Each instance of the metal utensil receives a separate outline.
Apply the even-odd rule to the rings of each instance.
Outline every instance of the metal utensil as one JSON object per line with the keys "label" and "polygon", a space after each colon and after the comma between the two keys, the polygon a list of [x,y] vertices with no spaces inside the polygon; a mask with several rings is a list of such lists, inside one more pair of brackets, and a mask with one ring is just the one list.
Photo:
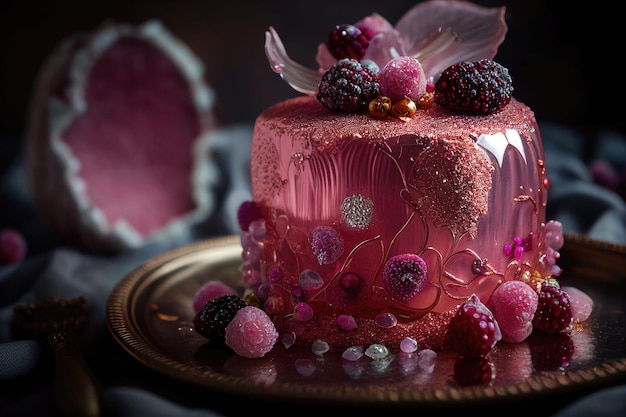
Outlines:
{"label": "metal utensil", "polygon": [[14,307],[13,328],[15,334],[22,337],[36,339],[47,343],[54,353],[55,359],[55,383],[54,390],[56,403],[62,413],[69,417],[97,417],[103,415],[108,403],[102,387],[95,377],[84,358],[79,343],[78,336],[82,331],[87,320],[89,309],[85,298],[81,297],[65,300],[55,297],[50,297],[40,302]]}

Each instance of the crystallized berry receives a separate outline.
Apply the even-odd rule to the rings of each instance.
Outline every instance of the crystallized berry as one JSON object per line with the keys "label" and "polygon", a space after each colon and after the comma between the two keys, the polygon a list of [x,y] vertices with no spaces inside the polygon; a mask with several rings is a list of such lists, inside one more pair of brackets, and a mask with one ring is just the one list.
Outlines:
{"label": "crystallized berry", "polygon": [[253,306],[247,306],[238,310],[235,315],[225,329],[225,343],[229,347],[238,355],[249,358],[257,358],[262,357],[272,349],[278,338],[278,333],[274,324],[269,316],[264,311],[257,307]]}
{"label": "crystallized berry", "polygon": [[490,114],[500,110],[510,102],[513,90],[512,80],[507,69],[494,61],[484,59],[475,62],[465,61],[451,66],[444,70],[435,85],[434,101],[441,106],[454,111],[465,114],[482,115]]}
{"label": "crystallized berry", "polygon": [[338,60],[345,58],[351,58],[357,60],[361,60],[364,55],[367,48],[369,46],[370,38],[356,26],[348,24],[338,25],[333,29],[329,35],[327,46],[332,55]]}
{"label": "crystallized berry", "polygon": [[207,302],[195,316],[193,321],[195,330],[203,336],[213,343],[224,343],[225,339],[225,329],[235,316],[238,311],[247,305],[244,299],[235,295],[228,294],[226,295],[218,296]]}
{"label": "crystallized berry", "polygon": [[254,221],[262,218],[262,214],[261,209],[256,202],[252,201],[244,201],[240,206],[237,212],[237,217],[239,225],[242,231],[247,232],[249,229],[250,224]]}
{"label": "crystallized berry", "polygon": [[415,254],[405,254],[395,256],[389,259],[384,266],[382,274],[382,279],[384,288],[397,299],[405,301],[409,300],[419,293],[424,288],[427,277],[427,266],[424,260],[419,256]]}
{"label": "crystallized berry", "polygon": [[565,330],[572,324],[573,316],[571,302],[569,295],[558,287],[560,286],[544,281],[539,292],[538,305],[533,321],[534,328],[548,333],[557,333]]}
{"label": "crystallized berry", "polygon": [[344,58],[333,65],[323,76],[318,88],[317,99],[320,103],[330,110],[351,113],[363,111],[368,109],[369,102],[379,96],[380,86],[379,81],[376,75],[357,60],[349,58]]}
{"label": "crystallized berry", "polygon": [[447,338],[451,346],[460,355],[464,357],[478,357],[486,355],[502,337],[499,326],[492,313],[479,299],[476,295],[472,295],[464,302],[459,307],[450,322],[447,332]]}
{"label": "crystallized berry", "polygon": [[344,251],[344,242],[342,236],[333,228],[329,226],[321,226],[314,229],[311,236],[311,248],[320,265],[326,265],[334,262],[340,258]]}
{"label": "crystallized berry", "polygon": [[538,295],[534,288],[524,282],[515,280],[516,281],[508,281],[498,286],[487,303],[487,307],[491,310],[502,332],[502,340],[505,342],[517,343],[523,341],[532,333],[533,327],[532,322],[538,303]]}
{"label": "crystallized berry", "polygon": [[381,94],[388,97],[394,102],[398,101],[407,97],[415,101],[426,92],[426,78],[421,63],[413,57],[405,56],[400,56],[388,61],[378,74],[380,82],[380,90]]}

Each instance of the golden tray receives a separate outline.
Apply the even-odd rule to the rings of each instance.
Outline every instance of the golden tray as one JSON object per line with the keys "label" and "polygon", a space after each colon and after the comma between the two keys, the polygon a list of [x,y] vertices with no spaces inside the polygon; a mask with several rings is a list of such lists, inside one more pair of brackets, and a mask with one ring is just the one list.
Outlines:
{"label": "golden tray", "polygon": [[339,353],[328,353],[321,357],[302,347],[284,348],[280,340],[272,351],[262,358],[246,360],[227,350],[210,346],[203,337],[194,331],[192,300],[197,290],[208,280],[220,280],[237,289],[241,289],[241,249],[239,237],[234,235],[205,240],[167,252],[146,262],[121,279],[112,292],[107,304],[107,323],[112,336],[137,361],[163,375],[215,393],[289,403],[320,405],[419,407],[480,404],[528,400],[570,391],[586,392],[624,380],[626,375],[626,247],[574,235],[566,235],[559,264],[565,271],[559,279],[561,285],[575,286],[588,293],[594,299],[595,309],[585,326],[572,331],[574,350],[568,366],[542,370],[533,363],[535,353],[526,342],[517,344],[498,344],[489,356],[496,369],[496,377],[490,384],[465,387],[456,384],[453,375],[453,364],[456,357],[452,352],[440,352],[433,372],[422,371],[413,360],[397,355],[386,361],[373,361],[365,357],[353,363],[342,360]]}

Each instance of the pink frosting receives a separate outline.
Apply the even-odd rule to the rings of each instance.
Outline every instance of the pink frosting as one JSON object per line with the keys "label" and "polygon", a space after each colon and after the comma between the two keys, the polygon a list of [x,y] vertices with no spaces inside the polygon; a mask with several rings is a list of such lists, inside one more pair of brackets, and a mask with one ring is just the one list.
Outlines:
{"label": "pink frosting", "polygon": [[[255,126],[251,157],[253,199],[262,209],[266,230],[260,261],[246,265],[261,272],[261,284],[249,288],[264,295],[261,301],[271,305],[277,327],[296,333],[301,341],[322,338],[332,344],[348,346],[357,342],[379,343],[407,336],[405,328],[422,329],[433,346],[441,342],[442,328],[449,312],[474,293],[485,303],[499,282],[527,277],[535,271],[544,277],[550,267],[539,262],[544,246],[543,230],[548,186],[540,134],[532,110],[515,100],[499,112],[483,117],[456,115],[436,105],[429,110],[421,110],[407,122],[395,119],[379,120],[364,114],[339,114],[328,111],[311,97],[300,97],[277,104],[260,115]],[[392,257],[414,253],[425,262],[425,271],[405,271],[395,267],[395,276],[383,278],[384,265]],[[320,227],[327,228],[324,236],[337,236],[336,240],[313,241],[316,248],[333,248],[321,256],[312,249],[312,232]],[[358,329],[347,332],[338,328],[335,318],[344,313],[357,318]],[[295,306],[303,302],[311,306],[314,314],[310,321],[292,320]],[[391,313],[399,320],[394,329],[376,327],[376,316]],[[280,280],[270,282],[265,271],[278,267],[282,272]],[[411,286],[400,282],[413,276],[424,280]],[[385,288],[409,288],[405,292],[391,293]]]}

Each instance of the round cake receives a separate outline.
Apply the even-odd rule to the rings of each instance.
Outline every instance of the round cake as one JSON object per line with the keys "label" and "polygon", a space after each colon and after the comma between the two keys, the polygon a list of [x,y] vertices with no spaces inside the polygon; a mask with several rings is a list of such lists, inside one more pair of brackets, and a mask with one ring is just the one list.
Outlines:
{"label": "round cake", "polygon": [[[550,275],[553,267],[547,263],[545,217],[548,185],[540,133],[531,109],[514,100],[499,112],[481,117],[455,114],[435,104],[406,121],[374,118],[367,114],[340,114],[324,108],[314,97],[299,97],[277,104],[259,116],[254,127],[251,161],[253,200],[261,210],[264,238],[254,240],[255,228],[245,239],[245,285],[260,297],[263,306],[282,332],[292,332],[305,344],[318,338],[342,347],[383,341],[394,345],[408,335],[434,346],[442,346],[443,329],[458,304],[473,294],[486,301],[497,285],[504,281]],[[356,322],[356,328],[347,332],[340,320]]]}
{"label": "round cake", "polygon": [[[265,49],[271,68],[303,96],[276,103],[257,117],[253,132],[250,167],[252,199],[243,203],[237,212],[241,230],[244,302],[232,294],[211,302],[196,317],[197,329],[249,357],[263,356],[279,338],[285,346],[311,346],[316,353],[332,350],[350,352],[353,347],[373,346],[403,350],[452,348],[467,358],[485,356],[498,341],[521,342],[535,329],[551,333],[563,332],[589,316],[591,302],[586,298],[584,311],[559,286],[558,252],[564,243],[560,222],[545,219],[549,185],[541,134],[533,110],[513,97],[513,83],[507,69],[492,59],[506,31],[503,8],[486,8],[464,2],[433,0],[417,4],[393,27],[379,15],[372,15],[353,25],[337,25],[318,49],[319,70],[308,69],[290,59],[274,28],[267,31]],[[238,312],[243,306],[264,320],[257,322]]]}

